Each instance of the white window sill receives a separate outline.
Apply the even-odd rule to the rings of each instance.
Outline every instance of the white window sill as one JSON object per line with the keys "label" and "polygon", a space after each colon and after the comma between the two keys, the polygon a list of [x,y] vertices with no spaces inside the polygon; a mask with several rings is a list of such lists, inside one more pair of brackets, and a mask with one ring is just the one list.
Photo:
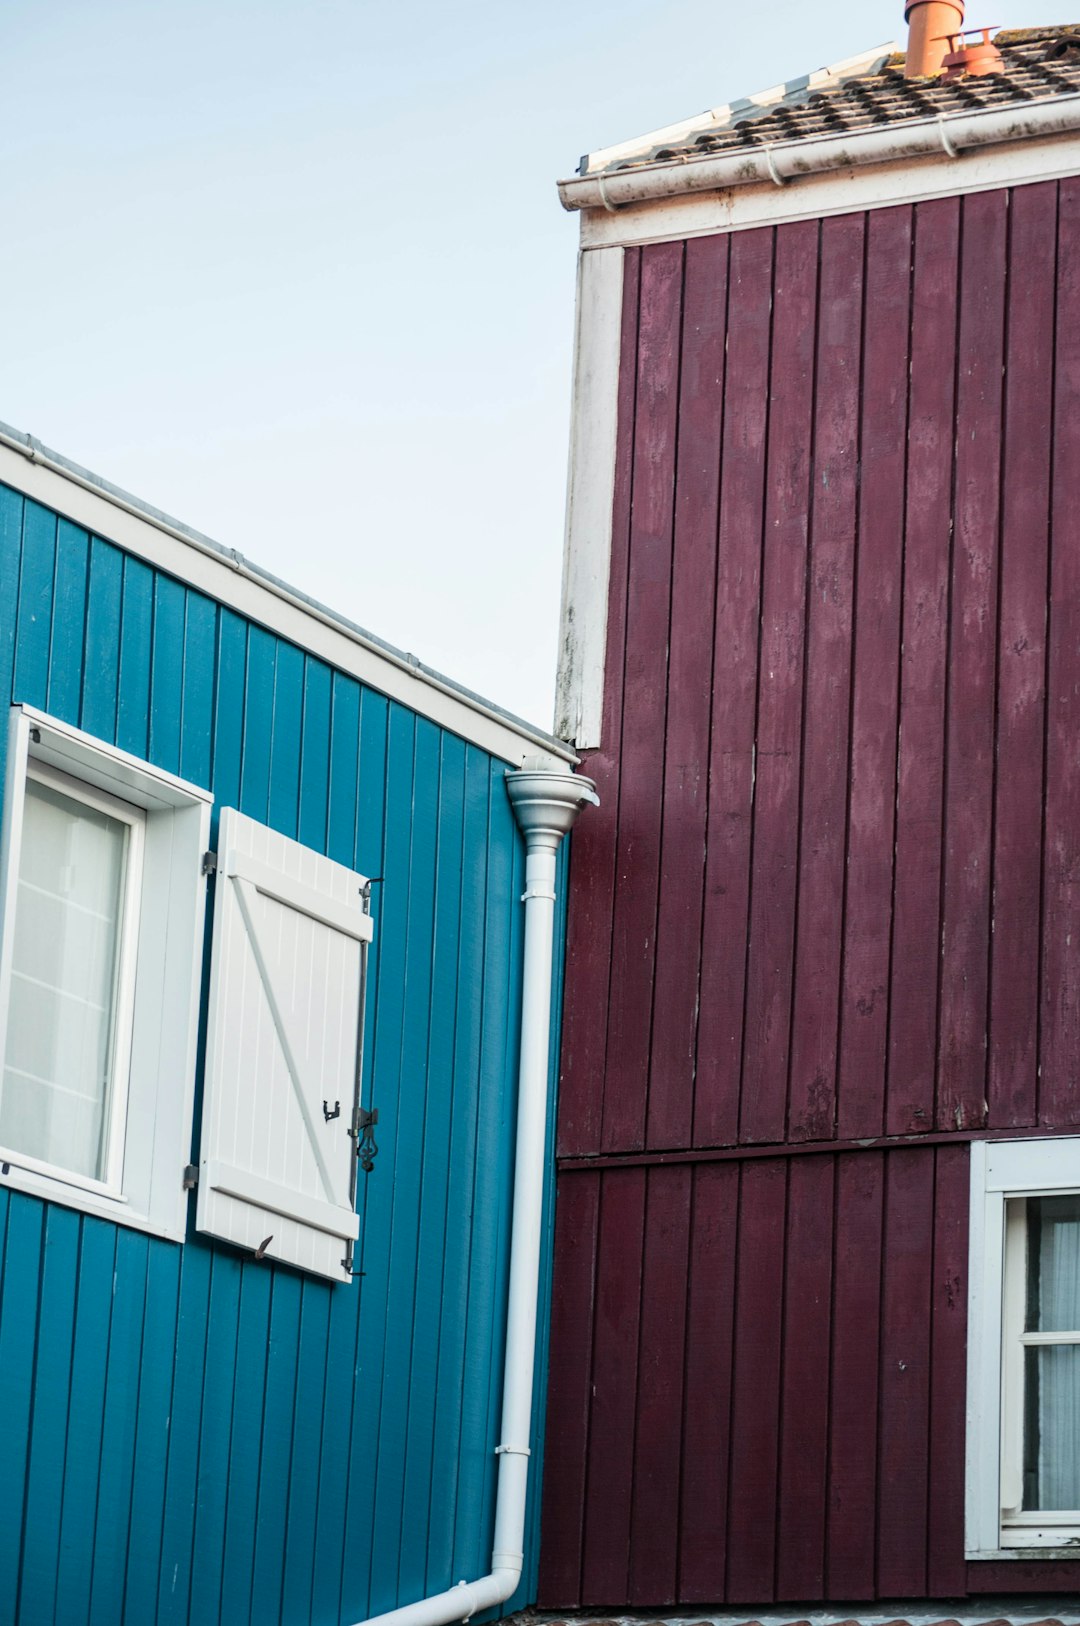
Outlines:
{"label": "white window sill", "polygon": [[166,1220],[156,1221],[137,1211],[122,1197],[113,1197],[68,1183],[58,1176],[47,1176],[9,1162],[7,1174],[0,1173],[0,1189],[15,1190],[152,1235],[176,1242],[185,1241],[186,1229]]}

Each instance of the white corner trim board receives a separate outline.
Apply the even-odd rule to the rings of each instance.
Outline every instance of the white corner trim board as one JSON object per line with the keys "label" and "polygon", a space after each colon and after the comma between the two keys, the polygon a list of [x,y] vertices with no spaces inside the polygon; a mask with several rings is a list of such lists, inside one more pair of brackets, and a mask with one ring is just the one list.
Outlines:
{"label": "white corner trim board", "polygon": [[579,256],[575,357],[555,723],[555,732],[581,749],[596,747],[600,741],[607,620],[607,597],[612,529],[612,502],[616,454],[617,406],[624,255],[619,247]]}
{"label": "white corner trim board", "polygon": [[633,245],[800,220],[1067,177],[1080,172],[1080,96],[1071,96],[1021,109],[985,111],[797,143],[779,143],[756,149],[561,181],[559,192],[566,207],[582,211],[581,246],[585,249]]}
{"label": "white corner trim board", "polygon": [[556,862],[559,845],[584,807],[599,803],[592,780],[568,773],[556,760],[549,756],[528,758],[520,770],[506,775],[507,790],[526,843],[525,916],[516,1144],[500,1444],[495,1447],[498,1466],[491,1573],[370,1619],[365,1626],[446,1626],[510,1599],[518,1587],[522,1573],[531,1423],[545,1175]]}
{"label": "white corner trim board", "polygon": [[32,440],[0,427],[0,481],[94,534],[198,590],[381,693],[515,766],[538,748],[572,765],[577,756],[567,746],[422,666],[419,661],[380,642],[338,615],[250,564],[242,556],[192,532],[51,453]]}

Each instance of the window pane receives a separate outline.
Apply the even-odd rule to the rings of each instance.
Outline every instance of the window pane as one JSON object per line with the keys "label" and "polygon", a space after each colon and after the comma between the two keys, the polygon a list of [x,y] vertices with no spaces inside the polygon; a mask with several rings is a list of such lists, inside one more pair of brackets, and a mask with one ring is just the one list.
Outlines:
{"label": "window pane", "polygon": [[1025,1352],[1026,1374],[1024,1508],[1034,1510],[1074,1510],[1080,1507],[1080,1344],[1028,1347]]}
{"label": "window pane", "polygon": [[1080,1331],[1080,1195],[1034,1198],[1028,1200],[1028,1285],[1026,1331]]}
{"label": "window pane", "polygon": [[0,1110],[0,1140],[6,1146],[88,1177],[105,1178],[111,1089],[112,1036],[128,827],[124,822],[32,779],[27,780],[20,860],[10,1003]]}

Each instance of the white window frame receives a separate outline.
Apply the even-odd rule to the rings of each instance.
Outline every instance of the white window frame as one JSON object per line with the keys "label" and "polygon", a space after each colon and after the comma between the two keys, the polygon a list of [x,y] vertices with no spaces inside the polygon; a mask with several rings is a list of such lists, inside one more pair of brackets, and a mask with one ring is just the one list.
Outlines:
{"label": "white window frame", "polygon": [[1080,1136],[971,1143],[971,1168],[965,1548],[967,1559],[1076,1558],[1080,1534],[1080,1512],[1017,1512],[1016,1484],[1023,1450],[1023,1333],[1026,1280],[1026,1219],[1023,1200],[1031,1197],[1080,1193]]}
{"label": "white window frame", "polygon": [[53,784],[75,798],[124,818],[134,832],[125,884],[125,926],[114,1025],[119,1064],[113,1083],[125,1096],[111,1108],[109,1166],[105,1180],[93,1180],[0,1146],[0,1184],[181,1242],[186,1234],[188,1197],[183,1181],[191,1144],[206,887],[201,862],[208,843],[212,794],[29,706],[16,705],[10,711],[0,855],[0,1057],[4,1051],[11,988],[15,911],[26,780],[28,776]]}

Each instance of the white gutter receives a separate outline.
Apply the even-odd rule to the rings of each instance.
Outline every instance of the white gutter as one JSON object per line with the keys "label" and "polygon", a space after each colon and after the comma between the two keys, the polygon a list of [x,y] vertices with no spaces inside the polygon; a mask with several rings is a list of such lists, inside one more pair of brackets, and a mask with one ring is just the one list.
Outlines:
{"label": "white gutter", "polygon": [[764,183],[780,186],[809,175],[893,161],[937,157],[958,158],[966,151],[994,145],[1075,133],[1080,129],[1080,95],[1072,94],[1043,101],[925,118],[892,125],[801,140],[768,143],[724,153],[658,161],[566,179],[558,183],[559,197],[567,210],[603,209],[612,211],[643,202],[684,196],[687,192],[713,191]]}
{"label": "white gutter", "polygon": [[516,1149],[500,1444],[495,1449],[498,1465],[493,1549],[490,1574],[370,1619],[364,1626],[445,1626],[508,1600],[517,1589],[522,1574],[542,1232],[553,959],[556,859],[559,845],[584,806],[599,804],[593,781],[570,773],[550,757],[533,757],[506,776],[507,790],[526,843],[524,955]]}

